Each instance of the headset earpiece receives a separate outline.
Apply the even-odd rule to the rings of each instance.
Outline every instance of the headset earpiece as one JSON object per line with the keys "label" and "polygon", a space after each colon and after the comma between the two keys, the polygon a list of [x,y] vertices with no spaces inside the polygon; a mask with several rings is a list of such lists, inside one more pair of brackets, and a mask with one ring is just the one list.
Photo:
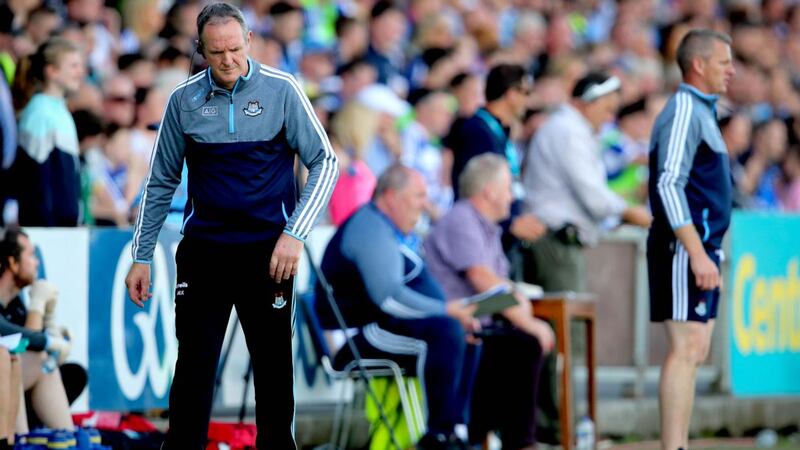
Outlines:
{"label": "headset earpiece", "polygon": [[204,51],[204,49],[202,41],[199,39],[197,40],[195,40],[196,48],[196,52],[198,53],[205,58]]}

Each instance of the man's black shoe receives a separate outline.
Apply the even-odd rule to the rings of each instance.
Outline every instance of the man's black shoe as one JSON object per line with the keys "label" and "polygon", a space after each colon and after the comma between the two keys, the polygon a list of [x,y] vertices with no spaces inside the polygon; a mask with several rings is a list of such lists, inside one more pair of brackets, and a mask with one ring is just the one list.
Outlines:
{"label": "man's black shoe", "polygon": [[454,434],[446,435],[442,433],[426,433],[417,444],[417,450],[469,450],[469,446]]}
{"label": "man's black shoe", "polygon": [[416,447],[417,450],[450,450],[448,439],[448,436],[442,433],[426,433],[420,440],[417,444]]}

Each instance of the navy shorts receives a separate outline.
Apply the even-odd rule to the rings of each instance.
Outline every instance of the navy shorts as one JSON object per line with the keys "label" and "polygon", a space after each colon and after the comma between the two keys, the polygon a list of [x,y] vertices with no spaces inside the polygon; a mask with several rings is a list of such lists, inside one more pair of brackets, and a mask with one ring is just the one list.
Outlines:
{"label": "navy shorts", "polygon": [[[663,242],[648,240],[647,252],[650,300],[650,321],[655,322],[662,322],[668,320],[683,322],[687,321],[704,322],[716,318],[720,296],[719,288],[712,290],[701,290],[697,287],[695,278],[690,266],[687,251],[679,241],[675,240]],[[716,265],[720,267],[721,250],[706,248],[707,254]]]}

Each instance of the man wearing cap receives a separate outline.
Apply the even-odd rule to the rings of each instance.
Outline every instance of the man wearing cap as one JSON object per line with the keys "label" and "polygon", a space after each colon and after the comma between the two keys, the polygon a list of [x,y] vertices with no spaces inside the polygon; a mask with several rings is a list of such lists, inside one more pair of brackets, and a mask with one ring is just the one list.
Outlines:
{"label": "man wearing cap", "polygon": [[[585,260],[581,246],[597,244],[603,224],[606,220],[621,220],[645,227],[649,226],[651,218],[645,209],[638,207],[629,208],[621,197],[611,191],[606,182],[606,171],[602,160],[597,133],[602,125],[613,120],[620,103],[620,79],[600,73],[590,73],[577,82],[570,101],[560,106],[547,120],[531,141],[523,181],[531,211],[545,223],[549,231],[537,241],[525,243],[523,253],[523,276],[526,281],[539,285],[546,291],[582,291],[586,290],[585,273]],[[555,398],[544,393],[540,398],[541,420],[555,419]],[[540,441],[553,440],[558,422],[542,423]],[[542,376],[543,387],[553,382],[555,370],[552,360],[546,366],[548,373]]]}
{"label": "man wearing cap", "polygon": [[650,294],[651,322],[664,322],[669,341],[669,350],[662,368],[659,389],[663,450],[687,449],[697,367],[707,358],[719,302],[721,243],[730,222],[732,203],[732,187],[727,149],[716,121],[716,99],[727,91],[727,86],[735,73],[731,53],[731,37],[718,32],[699,29],[690,31],[678,46],[677,59],[684,80],[656,120],[651,138],[649,195],[654,215],[653,227],[650,231],[647,250]]}
{"label": "man wearing cap", "polygon": [[570,102],[564,104],[547,120],[531,142],[528,155],[528,164],[522,181],[527,190],[529,205],[533,213],[547,225],[549,231],[543,238],[529,244],[530,253],[526,251],[525,280],[542,286],[546,291],[585,290],[585,264],[581,246],[597,244],[605,220],[620,220],[647,228],[651,220],[649,213],[641,207],[628,207],[623,199],[607,187],[606,175],[596,135],[602,125],[613,120],[620,102],[620,79],[601,73],[590,73],[576,83]]}
{"label": "man wearing cap", "polygon": [[377,132],[377,138],[371,141],[365,153],[365,162],[375,176],[379,176],[402,156],[403,149],[400,133],[397,126],[397,120],[409,113],[411,106],[403,100],[391,89],[385,85],[375,83],[360,90],[355,97],[355,101],[380,115]]}

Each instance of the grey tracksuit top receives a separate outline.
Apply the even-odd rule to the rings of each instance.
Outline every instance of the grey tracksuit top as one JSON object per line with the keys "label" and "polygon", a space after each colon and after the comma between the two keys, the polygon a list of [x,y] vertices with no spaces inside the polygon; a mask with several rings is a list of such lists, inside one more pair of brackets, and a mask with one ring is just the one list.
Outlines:
{"label": "grey tracksuit top", "polygon": [[[184,235],[218,242],[245,243],[276,238],[282,231],[301,240],[306,238],[320,212],[324,211],[338,176],[338,161],[324,131],[298,82],[291,75],[248,59],[249,70],[230,91],[216,86],[209,69],[194,75],[172,92],[158,133],[136,223],[132,250],[134,262],[151,262],[158,233],[168,213],[173,192],[179,183],[184,162],[188,165],[188,196],[182,229]],[[298,201],[294,173],[295,153],[309,170],[308,181]]]}

